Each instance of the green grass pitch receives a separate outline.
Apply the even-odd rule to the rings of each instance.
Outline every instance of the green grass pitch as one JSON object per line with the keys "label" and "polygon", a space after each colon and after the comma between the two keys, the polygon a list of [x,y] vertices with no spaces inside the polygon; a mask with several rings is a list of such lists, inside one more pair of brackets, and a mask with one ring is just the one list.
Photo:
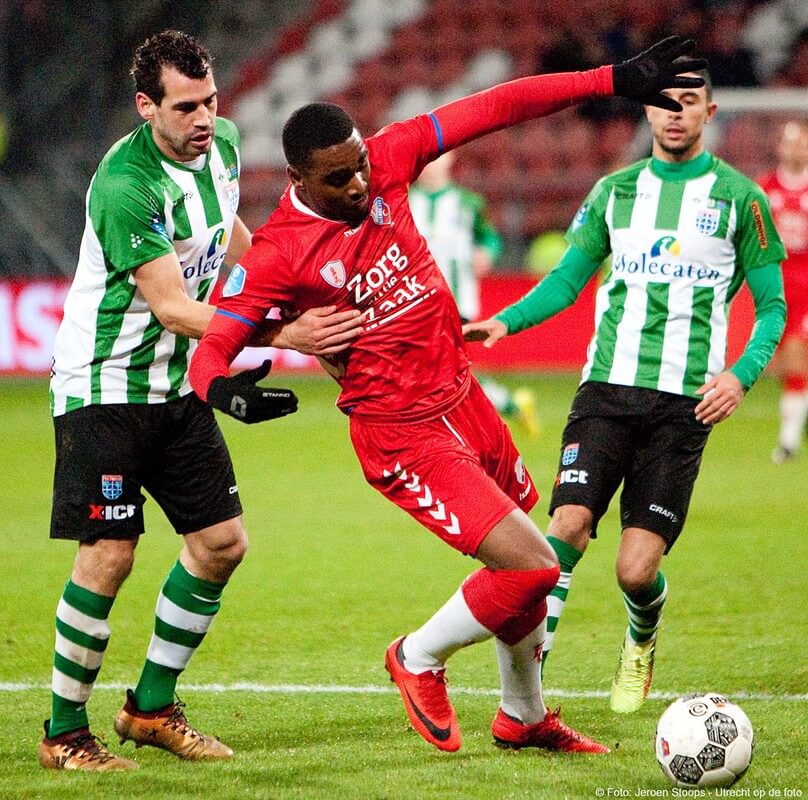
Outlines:
{"label": "green grass pitch", "polygon": [[[654,724],[671,697],[697,690],[718,690],[742,704],[757,731],[757,751],[749,772],[735,788],[752,797],[799,797],[808,793],[805,758],[808,724],[805,591],[808,457],[776,468],[768,461],[777,430],[777,386],[764,378],[732,419],[715,429],[707,448],[685,532],[663,565],[671,591],[660,639],[652,699],[635,716],[619,717],[609,713],[606,698],[626,620],[613,575],[617,522],[614,503],[586,557],[579,565],[545,678],[548,703],[562,706],[565,720],[614,748],[610,756],[559,756],[530,750],[511,755],[493,747],[489,727],[497,706],[497,674],[491,642],[464,650],[453,658],[448,672],[465,744],[459,754],[440,754],[407,727],[403,708],[381,664],[391,638],[419,626],[475,566],[424,531],[365,484],[348,440],[347,421],[333,406],[337,388],[325,379],[275,376],[273,383],[290,385],[301,396],[301,412],[284,420],[247,428],[225,418],[222,423],[236,466],[252,548],[225,594],[221,613],[179,685],[191,721],[232,745],[238,755],[229,763],[185,764],[162,752],[117,745],[111,719],[138,676],[151,630],[155,598],[180,545],[153,502],[147,503],[147,533],[139,544],[136,565],[111,614],[112,636],[90,711],[94,731],[116,751],[141,763],[138,772],[100,775],[46,772],[37,765],[36,752],[48,706],[55,606],[71,566],[75,545],[47,540],[52,473],[52,433],[44,381],[5,381],[0,384],[0,622],[0,797],[4,800],[246,798],[436,798],[527,798],[682,797],[669,787],[653,758]],[[543,529],[562,427],[577,381],[571,376],[536,375],[518,379],[536,389],[544,431],[534,443],[514,433],[543,496],[532,516]]]}

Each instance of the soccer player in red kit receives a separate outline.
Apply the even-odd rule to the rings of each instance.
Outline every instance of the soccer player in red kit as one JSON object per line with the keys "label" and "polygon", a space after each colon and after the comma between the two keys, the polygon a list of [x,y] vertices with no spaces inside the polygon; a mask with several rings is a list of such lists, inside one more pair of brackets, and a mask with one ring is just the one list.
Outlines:
{"label": "soccer player in red kit", "polygon": [[783,128],[778,147],[778,164],[776,169],[762,178],[760,184],[769,197],[773,218],[788,252],[788,257],[782,264],[783,279],[787,311],[786,326],[774,363],[782,384],[780,404],[780,427],[778,444],[771,455],[774,463],[782,463],[793,458],[799,450],[808,413],[808,119],[788,121]]}
{"label": "soccer player in red kit", "polygon": [[319,304],[363,311],[364,331],[349,350],[329,360],[328,369],[342,387],[337,406],[349,417],[352,442],[368,483],[451,546],[484,563],[420,629],[391,642],[384,665],[399,688],[411,725],[429,742],[442,750],[457,751],[462,740],[446,689],[445,662],[457,649],[495,636],[502,691],[501,705],[492,725],[495,741],[504,748],[539,747],[570,752],[606,753],[606,747],[572,730],[544,705],[539,662],[544,634],[545,600],[560,575],[555,553],[527,514],[539,496],[506,427],[470,372],[455,301],[409,212],[408,187],[430,160],[483,134],[558,110],[592,96],[618,94],[656,105],[679,109],[660,89],[703,85],[701,78],[677,76],[704,67],[704,60],[674,59],[691,50],[694,42],[673,36],[627,62],[583,72],[545,75],[516,80],[442,106],[433,112],[388,126],[364,140],[348,114],[336,105],[317,103],[299,108],[284,125],[283,142],[291,184],[230,277],[217,312],[198,347],[189,372],[194,390],[212,405],[248,423],[262,418],[262,404],[274,390],[255,386],[268,367],[228,377],[229,365],[273,306],[297,313]]}

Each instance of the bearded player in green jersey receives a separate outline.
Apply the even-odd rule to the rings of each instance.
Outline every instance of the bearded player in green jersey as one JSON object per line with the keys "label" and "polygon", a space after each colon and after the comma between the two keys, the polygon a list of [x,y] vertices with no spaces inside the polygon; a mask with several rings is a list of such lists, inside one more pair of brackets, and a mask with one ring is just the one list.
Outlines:
{"label": "bearded player in green jersey", "polygon": [[[681,111],[645,106],[653,137],[652,156],[599,180],[566,231],[569,247],[556,268],[530,293],[489,320],[464,326],[465,337],[492,346],[502,337],[538,324],[572,304],[609,253],[614,263],[597,294],[593,340],[562,439],[561,456],[550,505],[549,537],[561,564],[561,578],[548,600],[548,633],[542,653],[545,661],[569,588],[572,573],[621,482],[621,537],[615,569],[628,614],[628,626],[609,702],[616,713],[636,712],[646,698],[651,680],[657,632],[668,589],[659,564],[682,530],[707,437],[713,425],[729,417],[770,360],[784,328],[785,310],[780,263],[786,254],[773,224],[765,195],[756,184],[705,150],[704,129],[716,112],[707,75],[705,87],[663,91],[682,105]],[[728,369],[725,365],[728,305],[745,279],[754,297],[756,324],[742,356]]]}
{"label": "bearded player in green jersey", "polygon": [[[136,108],[146,122],[113,146],[99,165],[87,195],[87,218],[76,274],[65,304],[64,318],[56,339],[51,389],[57,452],[50,537],[79,541],[74,567],[57,607],[51,712],[39,750],[39,762],[46,768],[103,771],[135,768],[137,763],[112,754],[90,731],[86,708],[110,635],[108,616],[116,596],[133,565],[135,548],[143,529],[144,487],[157,502],[185,543],[158,596],[154,631],[140,678],[113,722],[120,740],[159,747],[187,760],[230,758],[233,750],[190,726],[175,695],[175,684],[215,618],[225,585],[248,547],[231,459],[211,409],[194,396],[187,378],[188,361],[215,310],[207,304],[222,262],[234,263],[250,245],[250,233],[238,217],[240,160],[238,131],[230,121],[216,118],[217,97],[209,53],[196,39],[178,31],[166,31],[149,38],[135,53],[132,71],[136,87]],[[358,332],[358,312],[334,314],[334,308],[318,308],[289,323],[267,321],[252,342],[327,356],[344,348]],[[262,389],[253,385],[269,371],[266,365],[242,374],[229,411],[248,422],[294,413],[298,402],[289,390]]]}

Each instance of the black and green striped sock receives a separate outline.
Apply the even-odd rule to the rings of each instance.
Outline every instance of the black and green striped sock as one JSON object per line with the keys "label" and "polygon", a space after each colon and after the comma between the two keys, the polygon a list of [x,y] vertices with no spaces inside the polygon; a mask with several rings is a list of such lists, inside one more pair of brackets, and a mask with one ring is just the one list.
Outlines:
{"label": "black and green striped sock", "polygon": [[97,594],[68,580],[56,611],[56,634],[54,664],[52,676],[52,708],[48,735],[54,737],[89,725],[86,707],[101,665],[110,634],[108,617],[115,598]]}
{"label": "black and green striped sock", "polygon": [[221,596],[225,585],[204,580],[190,574],[178,560],[170,572],[158,598],[154,632],[149,647],[145,664],[134,693],[138,709],[145,712],[155,711],[173,703],[177,679],[204,638],[220,606]]}
{"label": "black and green striped sock", "polygon": [[555,587],[547,597],[547,630],[542,655],[542,669],[543,671],[552,646],[556,629],[567,598],[571,582],[572,574],[574,568],[584,554],[566,542],[554,536],[550,535],[547,540],[557,555],[561,570],[559,579]]}
{"label": "black and green striped sock", "polygon": [[638,644],[646,642],[655,637],[661,622],[663,607],[668,595],[667,584],[663,574],[659,570],[651,587],[640,592],[630,595],[624,592],[623,599],[628,614],[629,626],[629,636]]}

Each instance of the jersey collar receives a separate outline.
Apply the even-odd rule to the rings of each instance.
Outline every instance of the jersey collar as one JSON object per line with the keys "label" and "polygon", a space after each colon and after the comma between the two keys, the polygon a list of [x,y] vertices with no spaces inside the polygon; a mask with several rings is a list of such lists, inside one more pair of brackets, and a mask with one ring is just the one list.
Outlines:
{"label": "jersey collar", "polygon": [[650,170],[658,177],[664,180],[689,180],[700,176],[705,173],[711,168],[713,161],[713,155],[707,151],[703,152],[687,162],[668,162],[652,157],[650,161]]}

